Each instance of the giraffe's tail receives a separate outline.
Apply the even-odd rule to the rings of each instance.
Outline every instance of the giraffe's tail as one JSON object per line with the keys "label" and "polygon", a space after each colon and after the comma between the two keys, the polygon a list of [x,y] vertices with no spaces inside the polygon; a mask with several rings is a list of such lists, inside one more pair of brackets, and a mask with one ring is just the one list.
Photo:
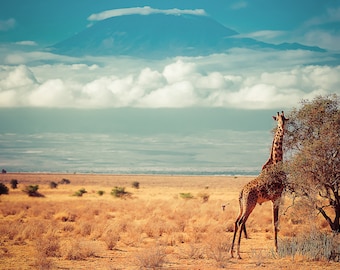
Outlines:
{"label": "giraffe's tail", "polygon": [[239,200],[241,201],[243,197],[243,189],[242,189],[239,194]]}

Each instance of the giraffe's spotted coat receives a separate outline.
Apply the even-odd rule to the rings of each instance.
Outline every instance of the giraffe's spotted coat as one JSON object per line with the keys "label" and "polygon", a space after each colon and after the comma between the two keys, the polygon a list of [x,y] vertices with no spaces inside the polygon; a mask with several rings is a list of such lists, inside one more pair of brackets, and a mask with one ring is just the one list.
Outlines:
{"label": "giraffe's spotted coat", "polygon": [[277,251],[278,214],[280,201],[284,187],[283,182],[286,176],[284,172],[280,170],[277,164],[281,162],[283,158],[282,146],[284,133],[284,125],[287,120],[282,112],[281,114],[277,113],[277,116],[273,116],[273,118],[277,123],[277,129],[273,141],[269,159],[267,161],[263,166],[261,174],[256,178],[244,186],[240,193],[239,198],[240,212],[235,222],[234,234],[231,249],[231,255],[233,258],[234,246],[237,233],[238,233],[238,239],[237,254],[240,259],[240,244],[242,231],[246,233],[245,224],[249,216],[254,209],[257,203],[261,204],[267,201],[272,201],[273,205],[274,238],[275,242],[275,247]]}

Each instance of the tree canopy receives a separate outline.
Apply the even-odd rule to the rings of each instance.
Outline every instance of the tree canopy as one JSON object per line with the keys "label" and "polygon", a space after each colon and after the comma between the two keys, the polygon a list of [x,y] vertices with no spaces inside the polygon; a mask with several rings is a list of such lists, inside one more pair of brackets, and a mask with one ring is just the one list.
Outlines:
{"label": "tree canopy", "polygon": [[320,96],[311,101],[306,100],[301,102],[301,108],[297,109],[293,109],[289,116],[289,122],[286,134],[285,143],[286,152],[288,153],[288,171],[289,175],[288,180],[288,184],[294,191],[297,195],[304,199],[326,219],[333,232],[340,232],[339,220],[340,218],[340,196],[339,192],[340,180],[340,123],[339,98],[336,94],[323,97]]}

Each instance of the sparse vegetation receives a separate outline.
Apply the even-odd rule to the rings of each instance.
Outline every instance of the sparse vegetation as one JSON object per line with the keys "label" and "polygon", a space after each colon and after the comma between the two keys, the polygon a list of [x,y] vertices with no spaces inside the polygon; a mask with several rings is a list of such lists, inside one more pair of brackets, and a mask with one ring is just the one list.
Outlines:
{"label": "sparse vegetation", "polygon": [[18,184],[18,180],[16,179],[11,179],[10,184],[12,189],[16,189]]}
{"label": "sparse vegetation", "polygon": [[137,181],[133,181],[132,183],[132,187],[136,189],[139,189],[140,187],[140,183]]}
{"label": "sparse vegetation", "polygon": [[51,181],[49,185],[51,189],[57,188],[58,184],[56,182],[52,181]]}
{"label": "sparse vegetation", "polygon": [[181,193],[179,194],[181,198],[186,199],[192,199],[195,197],[190,193]]}
{"label": "sparse vegetation", "polygon": [[82,197],[83,195],[84,194],[88,192],[84,189],[86,188],[82,188],[80,189],[73,194],[73,196]]}
{"label": "sparse vegetation", "polygon": [[0,183],[0,195],[4,194],[8,194],[9,190],[7,186],[2,183]]}
{"label": "sparse vegetation", "polygon": [[148,249],[146,251],[140,252],[136,255],[136,262],[139,267],[143,269],[158,269],[162,267],[165,261],[166,255],[165,250],[163,247],[159,246],[155,246]]}
{"label": "sparse vegetation", "polygon": [[324,232],[314,231],[310,231],[312,232],[302,234],[296,237],[292,237],[281,240],[280,243],[278,253],[280,257],[290,257],[294,260],[298,256],[302,256],[308,260],[316,261],[323,260],[331,260],[340,261],[340,239],[334,235]]}
{"label": "sparse vegetation", "polygon": [[115,197],[119,198],[123,198],[129,195],[130,193],[126,191],[125,192],[125,187],[119,187],[117,186],[113,188],[111,192],[111,196],[112,195]]}
{"label": "sparse vegetation", "polygon": [[[250,237],[246,242],[242,262],[230,258],[229,251],[234,224],[234,219],[238,211],[237,197],[240,187],[252,178],[239,177],[237,184],[228,186],[232,177],[220,177],[146,176],[99,176],[69,175],[73,186],[58,186],[58,189],[50,190],[49,181],[59,182],[58,175],[24,175],[20,176],[20,184],[28,186],[32,183],[39,184],[39,192],[45,193],[47,199],[38,200],[27,197],[24,193],[15,191],[1,199],[0,206],[0,252],[2,264],[10,265],[13,261],[23,269],[94,269],[99,267],[105,269],[155,269],[169,268],[184,269],[224,269],[241,267],[251,269],[257,266],[261,266],[273,269],[292,269],[296,270],[309,269],[319,270],[324,269],[330,270],[337,267],[331,261],[338,261],[339,236],[326,232],[327,224],[321,216],[311,215],[305,218],[305,208],[288,209],[288,213],[281,216],[281,223],[279,253],[271,253],[273,246],[272,231],[271,205],[266,203],[254,210],[247,223]],[[111,196],[98,197],[96,190],[110,192],[113,182],[118,188],[130,183],[129,179],[143,180],[143,192],[138,192],[129,200],[113,200]],[[300,250],[306,250],[306,246],[320,246],[328,257],[320,253],[315,256],[311,253],[303,256],[301,252],[290,253],[283,250],[301,244]],[[70,195],[75,190],[86,190],[91,191],[79,201]],[[198,199],[180,199],[179,193],[188,190]],[[204,196],[207,191],[210,195],[209,200],[202,204]],[[14,174],[3,176],[3,180],[9,182]],[[220,209],[222,204],[228,205],[224,212]],[[208,190],[204,188],[207,182],[210,186]],[[285,201],[286,206],[290,206],[291,201]],[[328,246],[333,246],[332,251],[327,251]]]}
{"label": "sparse vegetation", "polygon": [[72,182],[68,179],[64,178],[58,183],[61,184],[69,184]]}
{"label": "sparse vegetation", "polygon": [[103,196],[105,192],[106,191],[100,190],[98,192],[97,190],[97,194],[100,196]]}
{"label": "sparse vegetation", "polygon": [[39,186],[40,185],[27,185],[29,186],[25,186],[24,190],[22,191],[28,194],[28,196],[33,197],[45,197],[40,193],[38,192]]}

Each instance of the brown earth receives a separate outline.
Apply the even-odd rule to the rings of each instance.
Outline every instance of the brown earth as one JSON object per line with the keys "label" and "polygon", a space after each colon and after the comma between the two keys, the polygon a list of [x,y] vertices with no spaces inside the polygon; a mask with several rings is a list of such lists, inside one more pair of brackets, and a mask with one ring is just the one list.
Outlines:
{"label": "brown earth", "polygon": [[[334,269],[339,267],[339,263],[321,259],[314,261],[301,255],[291,256],[280,256],[273,251],[271,203],[265,203],[257,206],[247,222],[250,239],[242,239],[241,252],[242,260],[230,258],[229,251],[235,218],[238,213],[238,191],[253,177],[209,176],[120,175],[14,173],[0,174],[0,182],[9,186],[11,179],[17,179],[19,184],[17,189],[10,189],[9,195],[1,195],[0,200],[0,269],[221,269],[252,269],[256,268],[277,269]],[[321,218],[306,214],[303,208],[295,209],[294,215],[289,214],[291,210],[290,200],[286,199],[281,210],[279,240],[295,237],[316,228],[327,232],[327,225]],[[27,185],[39,185],[39,192],[44,197],[30,197],[22,191]],[[126,195],[121,198],[116,198],[110,194],[112,189],[116,187],[125,187]],[[59,183],[63,178],[70,180],[70,184],[60,184],[54,189],[49,188],[51,182]],[[80,188],[88,191],[81,196],[73,196]],[[139,182],[140,189],[132,187],[133,182]],[[99,195],[98,191],[104,191],[103,196]],[[225,211],[220,207],[226,205]]]}

